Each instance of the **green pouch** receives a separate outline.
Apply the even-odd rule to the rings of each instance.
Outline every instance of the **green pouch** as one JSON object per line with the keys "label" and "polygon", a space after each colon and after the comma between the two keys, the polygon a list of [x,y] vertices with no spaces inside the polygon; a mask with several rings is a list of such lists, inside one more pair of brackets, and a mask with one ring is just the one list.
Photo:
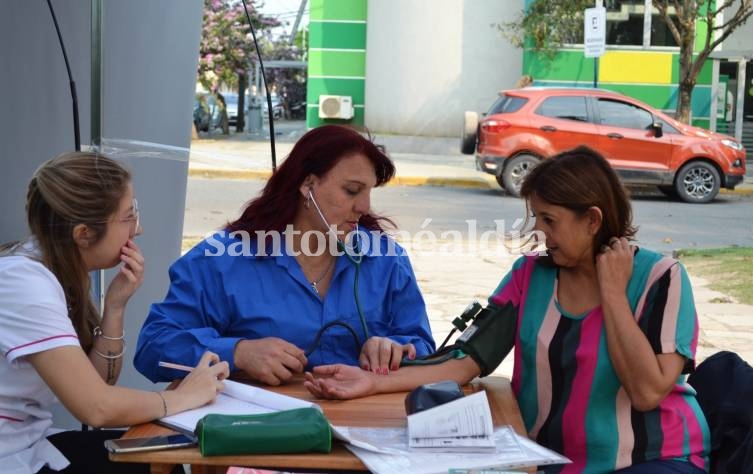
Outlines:
{"label": "green pouch", "polygon": [[264,414],[246,415],[232,415],[210,414],[205,416],[197,423],[196,430],[201,456],[256,454],[297,453],[314,451],[327,453],[331,452],[331,427],[321,411],[312,407],[307,407]]}

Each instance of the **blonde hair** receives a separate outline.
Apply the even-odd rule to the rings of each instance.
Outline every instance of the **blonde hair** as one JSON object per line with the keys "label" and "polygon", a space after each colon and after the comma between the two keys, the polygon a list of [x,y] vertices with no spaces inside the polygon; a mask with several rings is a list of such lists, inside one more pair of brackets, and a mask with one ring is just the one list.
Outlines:
{"label": "blonde hair", "polygon": [[28,225],[40,248],[42,263],[56,276],[64,291],[69,314],[82,346],[88,352],[93,340],[92,333],[100,318],[91,300],[91,286],[88,272],[73,236],[73,230],[76,225],[85,224],[93,233],[92,245],[105,235],[108,221],[116,211],[131,179],[130,173],[114,160],[98,154],[87,152],[74,152],[64,154],[41,165],[34,174],[28,187],[26,207]]}

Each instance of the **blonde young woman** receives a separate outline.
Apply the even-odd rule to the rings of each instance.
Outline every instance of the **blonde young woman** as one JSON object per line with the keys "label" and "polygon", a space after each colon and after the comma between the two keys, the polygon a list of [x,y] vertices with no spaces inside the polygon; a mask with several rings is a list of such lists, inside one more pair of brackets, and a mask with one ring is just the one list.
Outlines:
{"label": "blonde young woman", "polygon": [[[205,353],[198,366],[175,390],[160,392],[143,391],[114,386],[119,376],[126,351],[123,330],[124,313],[127,302],[143,281],[144,257],[133,239],[140,234],[139,214],[129,173],[112,159],[89,153],[74,152],[48,161],[37,170],[28,187],[26,209],[31,236],[23,242],[6,245],[0,251],[0,417],[0,462],[3,472],[22,473],[53,472],[149,472],[146,466],[109,463],[103,444],[104,439],[119,437],[123,432],[104,430],[53,433],[50,406],[58,399],[80,422],[96,427],[120,427],[140,423],[206,404],[215,398],[228,374],[228,366],[212,353]],[[117,266],[121,268],[108,287],[101,317],[90,300],[90,271]]]}

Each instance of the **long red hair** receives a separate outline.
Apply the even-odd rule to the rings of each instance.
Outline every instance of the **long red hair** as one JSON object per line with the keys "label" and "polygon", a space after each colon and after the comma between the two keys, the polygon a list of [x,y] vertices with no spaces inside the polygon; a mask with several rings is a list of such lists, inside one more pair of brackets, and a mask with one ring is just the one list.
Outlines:
{"label": "long red hair", "polygon": [[[292,223],[302,197],[299,191],[300,186],[309,175],[324,176],[341,160],[356,154],[364,154],[374,166],[376,175],[376,187],[381,186],[393,179],[395,172],[395,166],[381,147],[351,128],[335,125],[325,125],[311,130],[302,136],[293,148],[290,154],[270,178],[259,196],[247,203],[241,216],[226,226],[228,232],[245,231],[252,235],[257,231],[284,231],[286,226]],[[384,231],[384,224],[395,227],[394,222],[387,218],[369,212],[360,218],[359,223],[366,229]]]}

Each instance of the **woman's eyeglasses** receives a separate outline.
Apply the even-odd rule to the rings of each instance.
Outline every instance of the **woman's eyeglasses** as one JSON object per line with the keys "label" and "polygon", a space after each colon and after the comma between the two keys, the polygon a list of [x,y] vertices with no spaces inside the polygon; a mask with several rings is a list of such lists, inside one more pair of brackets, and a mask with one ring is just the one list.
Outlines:
{"label": "woman's eyeglasses", "polygon": [[140,214],[137,199],[134,198],[132,203],[133,211],[133,216],[125,219],[120,220],[119,222],[131,222],[134,224],[132,230],[133,234],[137,233],[140,226]]}

